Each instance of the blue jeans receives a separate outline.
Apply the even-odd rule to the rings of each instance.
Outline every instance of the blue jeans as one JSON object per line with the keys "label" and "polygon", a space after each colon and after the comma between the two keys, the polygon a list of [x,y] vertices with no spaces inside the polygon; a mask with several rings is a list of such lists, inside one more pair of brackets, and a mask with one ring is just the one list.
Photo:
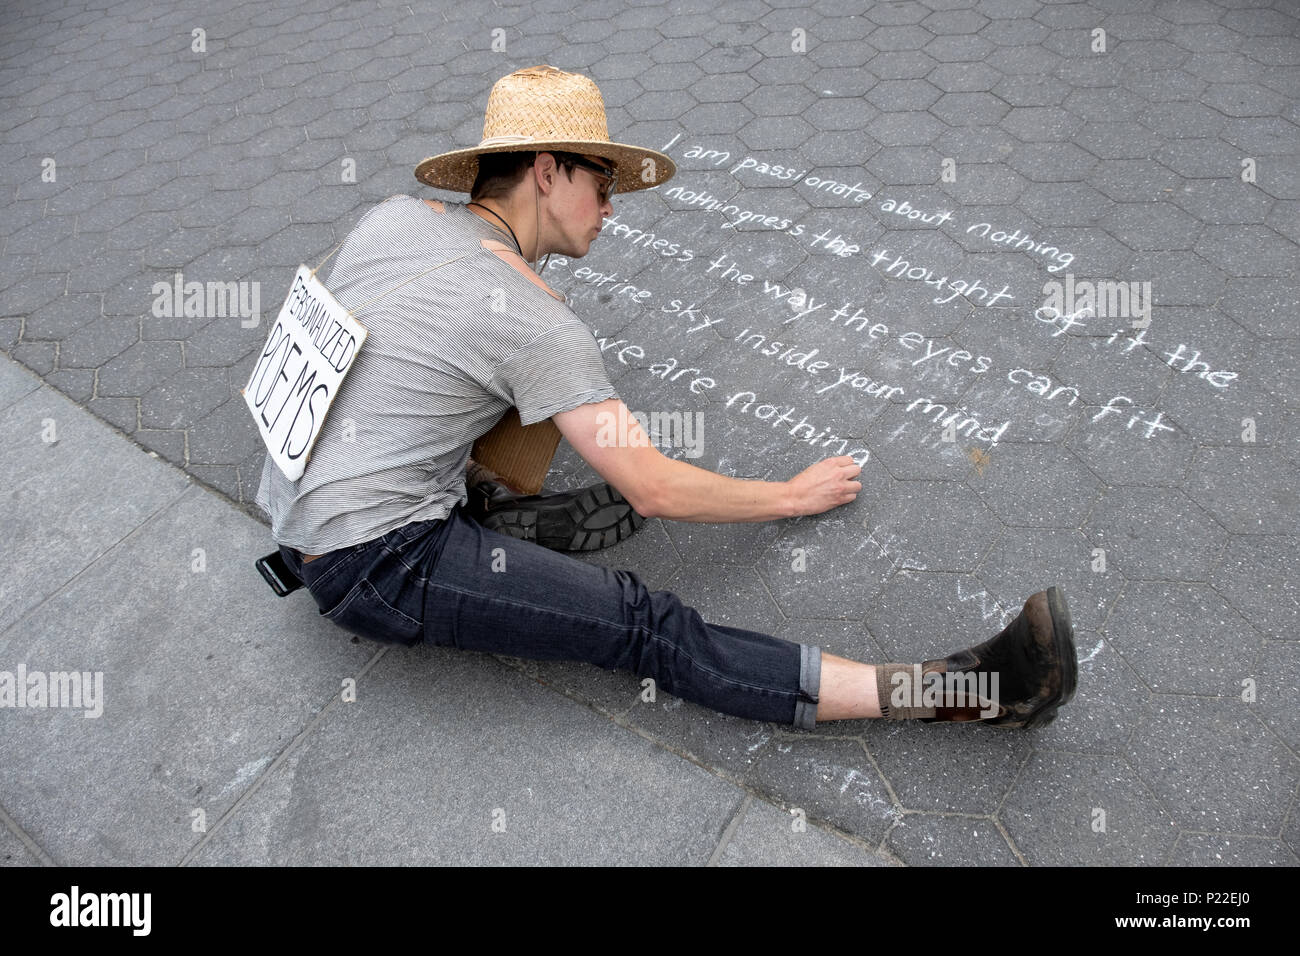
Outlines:
{"label": "blue jeans", "polygon": [[582,661],[651,678],[665,692],[731,715],[811,729],[815,725],[821,664],[821,649],[757,632],[709,623],[669,591],[650,591],[636,573],[599,567],[483,528],[458,506],[446,519],[410,523],[372,541],[335,551],[304,564],[297,552],[281,546],[280,552],[314,597],[322,615],[346,631],[383,643],[410,645],[423,642],[530,659]]}

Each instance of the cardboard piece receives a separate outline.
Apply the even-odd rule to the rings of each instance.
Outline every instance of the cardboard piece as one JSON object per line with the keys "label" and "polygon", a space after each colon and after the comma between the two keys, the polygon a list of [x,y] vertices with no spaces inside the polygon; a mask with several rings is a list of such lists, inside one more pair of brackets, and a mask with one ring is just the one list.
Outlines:
{"label": "cardboard piece", "polygon": [[527,426],[522,426],[517,409],[510,408],[495,427],[475,441],[472,451],[472,459],[502,476],[512,487],[525,494],[536,494],[540,492],[562,435],[550,418]]}

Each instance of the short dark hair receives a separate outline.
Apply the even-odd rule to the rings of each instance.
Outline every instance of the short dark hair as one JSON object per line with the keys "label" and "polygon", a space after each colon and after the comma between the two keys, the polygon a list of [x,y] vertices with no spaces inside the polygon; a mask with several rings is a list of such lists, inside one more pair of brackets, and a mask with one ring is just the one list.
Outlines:
{"label": "short dark hair", "polygon": [[[539,152],[499,152],[482,154],[478,158],[478,171],[471,190],[471,201],[486,198],[498,198],[507,194],[521,182],[528,169],[532,167]],[[581,157],[573,153],[550,150],[544,150],[554,156],[558,166],[565,169],[571,183],[575,166]]]}

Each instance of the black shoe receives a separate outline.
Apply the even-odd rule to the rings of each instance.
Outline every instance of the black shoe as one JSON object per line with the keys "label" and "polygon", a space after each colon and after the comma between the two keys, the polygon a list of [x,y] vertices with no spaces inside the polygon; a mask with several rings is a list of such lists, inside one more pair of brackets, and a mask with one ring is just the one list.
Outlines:
{"label": "black shoe", "polygon": [[[1060,588],[1052,587],[1030,597],[1017,617],[995,637],[977,646],[922,665],[927,673],[933,664],[950,674],[956,672],[998,674],[998,713],[982,722],[1009,728],[1030,728],[1044,726],[1054,720],[1058,709],[1072,699],[1077,685],[1077,657],[1069,611]],[[979,720],[977,708],[940,708],[930,721]]]}
{"label": "black shoe", "polygon": [[469,513],[486,528],[557,551],[590,551],[608,547],[631,536],[645,521],[612,485],[603,482],[572,492],[542,495],[518,496],[496,481],[484,481],[469,490]]}

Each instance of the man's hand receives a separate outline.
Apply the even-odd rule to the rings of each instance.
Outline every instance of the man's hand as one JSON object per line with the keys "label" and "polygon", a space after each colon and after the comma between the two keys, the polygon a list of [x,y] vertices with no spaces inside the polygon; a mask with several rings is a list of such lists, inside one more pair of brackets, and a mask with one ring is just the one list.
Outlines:
{"label": "man's hand", "polygon": [[553,421],[575,450],[643,516],[695,522],[755,522],[817,514],[854,500],[862,485],[854,479],[861,471],[852,458],[845,456],[822,460],[785,483],[728,478],[683,462],[667,458],[655,448],[619,399],[614,398],[598,403],[589,403],[553,416]]}
{"label": "man's hand", "polygon": [[791,487],[798,515],[815,515],[853,501],[862,487],[861,481],[853,480],[860,475],[861,469],[851,456],[838,456],[817,462],[787,482]]}

